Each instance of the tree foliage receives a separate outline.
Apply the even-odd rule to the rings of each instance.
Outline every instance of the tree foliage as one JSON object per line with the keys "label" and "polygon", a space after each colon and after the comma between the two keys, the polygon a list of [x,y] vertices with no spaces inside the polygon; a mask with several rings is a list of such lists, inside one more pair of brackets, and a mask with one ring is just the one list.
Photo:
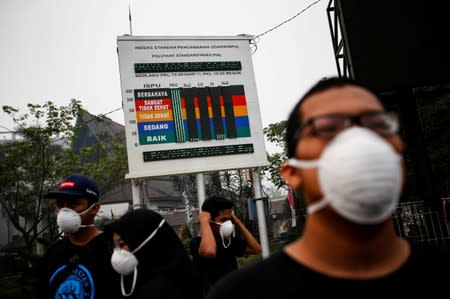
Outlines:
{"label": "tree foliage", "polygon": [[[285,140],[287,121],[284,120],[277,123],[269,124],[263,131],[268,141],[275,144],[281,151],[270,154],[267,154],[270,165],[264,169],[266,177],[278,188],[288,190],[288,186],[280,174],[280,168],[287,159]],[[293,239],[297,238],[303,228],[303,220],[305,212],[304,209],[304,205],[302,195],[296,190],[292,190],[292,195],[294,196],[297,221],[297,226],[289,228],[287,241],[292,241]],[[281,217],[285,219],[290,217],[291,211],[287,199],[283,206],[283,209]]]}
{"label": "tree foliage", "polygon": [[287,190],[287,186],[283,179],[280,175],[279,170],[282,164],[287,160],[286,149],[284,139],[285,134],[286,130],[286,121],[281,121],[277,123],[269,124],[267,128],[266,126],[263,131],[268,141],[275,144],[281,151],[266,155],[270,164],[263,169],[267,178],[278,188]]}
{"label": "tree foliage", "polygon": [[[205,174],[205,192],[206,198],[213,195],[222,196],[231,200],[235,203],[235,211],[241,219],[244,219],[247,211],[245,206],[247,199],[252,194],[252,183],[246,180],[246,170],[242,169],[238,170],[233,170],[213,172]],[[189,198],[197,198],[198,194],[197,193],[196,176],[194,175],[173,176],[175,188],[181,192],[186,192]],[[190,204],[197,209],[199,203],[195,200],[192,200]]]}
{"label": "tree foliage", "polygon": [[125,134],[119,134],[115,136],[112,136],[105,133],[102,133],[97,136],[98,142],[92,146],[82,148],[79,154],[81,160],[78,166],[79,172],[89,175],[95,178],[100,190],[100,199],[102,197],[117,186],[123,184],[125,175],[128,171],[128,163],[125,139]]}
{"label": "tree foliage", "polygon": [[208,174],[208,177],[205,188],[208,195],[217,195],[226,197],[234,202],[234,210],[239,218],[245,222],[248,222],[247,199],[253,194],[252,182],[248,181],[246,177],[246,172],[249,170],[239,169],[237,170],[232,170],[216,172]]}
{"label": "tree foliage", "polygon": [[54,201],[42,198],[47,191],[55,188],[57,183],[63,178],[72,173],[83,173],[95,178],[103,195],[116,186],[124,182],[124,177],[127,170],[127,159],[124,133],[113,136],[107,134],[96,136],[98,142],[91,146],[82,148],[77,152],[71,146],[82,126],[87,124],[82,123],[75,125],[75,117],[83,113],[80,101],[74,99],[66,106],[57,106],[50,101],[42,105],[28,104],[28,112],[21,114],[18,109],[8,106],[2,106],[3,112],[11,117],[15,125],[14,132],[18,138],[9,142],[0,143],[0,156],[2,160],[0,167],[0,203],[14,227],[21,233],[27,248],[21,252],[25,258],[33,256],[37,244],[47,244],[56,238],[57,232],[55,222]]}
{"label": "tree foliage", "polygon": [[8,106],[2,106],[3,112],[11,117],[15,125],[14,131],[18,139],[0,144],[0,154],[2,161],[0,165],[0,203],[14,227],[21,233],[27,248],[21,253],[27,256],[32,256],[35,242],[44,240],[57,233],[52,220],[54,216],[52,205],[43,198],[44,194],[59,180],[66,175],[71,166],[77,161],[77,157],[71,152],[68,146],[75,133],[76,129],[73,125],[74,120],[81,106],[80,102],[73,98],[69,105],[58,107],[49,101],[42,105],[28,104],[28,113],[20,114],[18,109]]}

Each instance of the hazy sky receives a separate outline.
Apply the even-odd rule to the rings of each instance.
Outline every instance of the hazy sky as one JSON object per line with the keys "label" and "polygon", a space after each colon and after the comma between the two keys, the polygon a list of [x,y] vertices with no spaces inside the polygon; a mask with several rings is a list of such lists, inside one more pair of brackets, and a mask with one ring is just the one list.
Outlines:
{"label": "hazy sky", "polygon": [[[118,35],[129,34],[128,6],[131,5],[133,35],[139,36],[168,35],[236,35],[244,33],[257,36],[297,14],[315,1],[286,0],[270,1],[266,0],[254,1],[232,0],[225,1],[197,0],[156,1],[88,0],[0,0],[0,35],[1,39],[0,54],[0,100],[2,105],[9,105],[23,109],[26,103],[43,103],[49,99],[59,105],[67,105],[72,97],[81,100],[84,108],[93,114],[103,114],[121,107],[122,102],[116,48]],[[334,60],[326,11],[328,0],[322,0],[294,19],[259,38],[257,51],[252,56],[258,95],[261,110],[263,126],[283,120],[299,97],[320,78],[336,74],[336,66]],[[12,122],[0,112],[0,126],[13,129]],[[107,115],[123,125],[123,110]]]}

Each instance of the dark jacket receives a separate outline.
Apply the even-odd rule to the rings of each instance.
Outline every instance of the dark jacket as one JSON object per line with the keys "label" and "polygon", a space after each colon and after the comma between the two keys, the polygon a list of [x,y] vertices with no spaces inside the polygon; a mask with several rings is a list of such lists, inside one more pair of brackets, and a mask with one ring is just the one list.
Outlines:
{"label": "dark jacket", "polygon": [[[138,272],[135,290],[131,296],[126,298],[165,298],[169,299],[186,298],[200,298],[200,293],[198,285],[198,280],[194,277],[192,263],[187,252],[178,236],[172,228],[165,222],[151,240],[135,253],[134,253],[139,263],[137,268]],[[138,209],[133,211],[128,212],[119,219],[107,226],[106,231],[109,233],[115,232],[120,235],[123,240],[129,247],[131,252],[140,245],[158,226],[163,218],[161,215],[153,211],[144,209]],[[131,289],[133,274],[124,277],[125,291],[128,293]]]}

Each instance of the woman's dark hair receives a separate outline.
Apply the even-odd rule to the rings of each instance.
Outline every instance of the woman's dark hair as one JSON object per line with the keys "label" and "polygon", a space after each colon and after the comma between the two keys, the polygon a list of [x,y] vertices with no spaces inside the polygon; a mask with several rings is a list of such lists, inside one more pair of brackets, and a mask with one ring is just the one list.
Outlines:
{"label": "woman's dark hair", "polygon": [[367,90],[375,95],[377,94],[368,87],[351,79],[347,78],[333,77],[328,78],[324,78],[311,87],[300,99],[291,111],[288,118],[286,128],[285,142],[287,154],[287,157],[290,158],[294,156],[298,140],[297,132],[303,122],[300,113],[300,107],[304,102],[307,98],[314,94],[336,87],[341,87],[349,85],[360,87]]}
{"label": "woman's dark hair", "polygon": [[[129,247],[131,251],[138,247],[158,226],[163,219],[163,217],[157,212],[145,209],[136,209],[126,213],[117,220],[108,225],[106,229],[109,232],[115,232],[119,234],[124,241]],[[152,239],[155,239],[157,235],[176,235],[172,228],[165,222]]]}
{"label": "woman's dark hair", "polygon": [[[146,243],[140,250],[135,253],[140,265],[148,264],[150,269],[155,272],[162,271],[166,272],[177,271],[176,265],[170,270],[170,263],[175,261],[181,264],[185,263],[184,259],[188,258],[187,253],[179,237],[169,224],[166,221],[158,230],[151,240]],[[106,226],[105,231],[112,235],[112,232],[116,232],[127,245],[132,252],[135,249],[157,229],[163,218],[160,214],[154,211],[141,208],[126,213],[116,221]]]}
{"label": "woman's dark hair", "polygon": [[207,199],[206,199],[202,205],[202,211],[210,212],[211,216],[212,221],[213,220],[218,216],[220,210],[221,211],[227,209],[232,209],[234,205],[232,201],[220,196],[212,196]]}

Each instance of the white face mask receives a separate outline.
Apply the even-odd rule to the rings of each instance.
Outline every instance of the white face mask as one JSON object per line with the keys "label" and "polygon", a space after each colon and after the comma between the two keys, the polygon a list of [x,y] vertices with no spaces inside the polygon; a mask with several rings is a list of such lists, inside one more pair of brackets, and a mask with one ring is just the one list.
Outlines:
{"label": "white face mask", "polygon": [[128,275],[134,271],[138,264],[138,261],[135,255],[131,252],[127,250],[119,248],[115,248],[113,254],[111,258],[111,262],[112,266],[116,272],[122,275]]}
{"label": "white face mask", "polygon": [[[123,296],[129,297],[133,293],[135,286],[137,278],[137,272],[138,260],[134,254],[139,250],[154,237],[158,230],[161,228],[165,221],[163,218],[160,223],[156,229],[136,248],[131,252],[127,250],[119,248],[115,248],[113,253],[111,257],[111,264],[114,270],[121,275],[121,289]],[[132,273],[133,271],[133,277],[132,288],[130,292],[126,293],[124,288],[123,277]]]}
{"label": "white face mask", "polygon": [[319,182],[323,195],[322,199],[308,206],[308,213],[313,213],[330,204],[339,215],[355,223],[362,224],[376,224],[387,220],[392,214],[398,203],[400,197],[402,173],[401,164],[401,158],[385,140],[377,134],[367,129],[358,127],[352,127],[337,135],[324,150],[319,160],[305,160],[289,159],[287,164],[296,168],[317,168]]}
{"label": "white face mask", "polygon": [[[230,246],[231,242],[231,237],[232,233],[234,236],[234,225],[231,220],[227,220],[222,223],[220,223],[212,221],[210,222],[220,225],[219,233],[223,244],[224,248],[228,248]],[[225,244],[225,239],[228,242],[226,243]]]}
{"label": "white face mask", "polygon": [[93,227],[95,224],[83,225],[81,223],[81,218],[80,216],[86,213],[92,209],[95,205],[95,203],[90,206],[90,207],[83,211],[79,213],[71,209],[67,208],[61,208],[57,215],[57,224],[60,229],[66,234],[72,234],[78,231],[82,227]]}
{"label": "white face mask", "polygon": [[225,237],[227,238],[231,236],[234,231],[234,226],[231,220],[226,220],[228,221],[223,222],[220,227],[220,232],[221,236]]}

